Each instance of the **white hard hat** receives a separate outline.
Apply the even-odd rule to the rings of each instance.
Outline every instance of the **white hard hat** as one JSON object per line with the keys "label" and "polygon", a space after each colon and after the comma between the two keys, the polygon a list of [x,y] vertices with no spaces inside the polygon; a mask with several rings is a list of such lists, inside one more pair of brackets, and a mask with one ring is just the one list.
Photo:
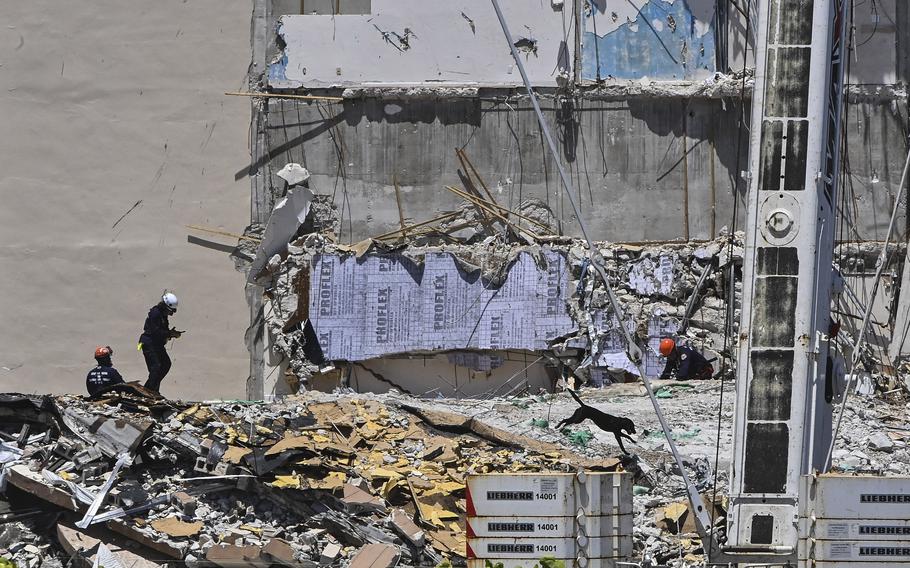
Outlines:
{"label": "white hard hat", "polygon": [[166,306],[172,310],[176,310],[178,306],[178,299],[175,294],[169,292],[162,295],[162,300]]}

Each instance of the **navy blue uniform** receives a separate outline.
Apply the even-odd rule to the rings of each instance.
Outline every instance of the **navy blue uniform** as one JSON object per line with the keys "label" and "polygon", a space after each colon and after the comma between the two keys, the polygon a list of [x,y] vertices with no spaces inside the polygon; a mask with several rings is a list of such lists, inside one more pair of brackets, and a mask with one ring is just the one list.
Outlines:
{"label": "navy blue uniform", "polygon": [[169,313],[166,306],[163,302],[159,302],[149,310],[148,315],[145,321],[143,332],[140,337],[139,341],[145,346],[151,346],[163,348],[170,337],[168,315]]}
{"label": "navy blue uniform", "polygon": [[125,382],[119,372],[109,364],[106,365],[100,364],[88,372],[86,380],[86,387],[89,395],[93,396],[99,391],[112,385],[121,384]]}
{"label": "navy blue uniform", "polygon": [[139,341],[142,345],[142,350],[149,374],[145,387],[156,392],[160,390],[160,384],[171,368],[171,361],[165,349],[166,342],[171,336],[168,318],[168,310],[164,302],[160,302],[150,309],[144,325],[144,329]]}
{"label": "navy blue uniform", "polygon": [[690,347],[677,346],[667,359],[665,368],[660,378],[665,379],[670,379],[675,372],[676,380],[710,379],[713,375],[714,369],[706,359],[699,353]]}

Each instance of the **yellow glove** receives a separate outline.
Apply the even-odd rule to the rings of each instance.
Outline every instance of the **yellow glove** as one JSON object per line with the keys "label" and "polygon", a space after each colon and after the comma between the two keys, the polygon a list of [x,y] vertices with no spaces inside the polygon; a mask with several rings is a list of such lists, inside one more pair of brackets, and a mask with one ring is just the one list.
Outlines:
{"label": "yellow glove", "polygon": [[137,351],[141,351],[143,346],[143,345],[140,341],[137,345]]}

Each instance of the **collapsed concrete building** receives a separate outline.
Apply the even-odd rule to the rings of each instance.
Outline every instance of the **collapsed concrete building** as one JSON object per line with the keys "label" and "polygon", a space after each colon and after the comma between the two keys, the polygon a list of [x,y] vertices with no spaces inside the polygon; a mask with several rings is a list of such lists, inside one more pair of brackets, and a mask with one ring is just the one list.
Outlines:
{"label": "collapsed concrete building", "polygon": [[[247,392],[258,399],[296,391],[304,381],[325,389],[342,385],[364,390],[396,388],[420,395],[468,396],[544,388],[582,368],[585,381],[621,376],[625,364],[602,293],[585,275],[585,250],[531,108],[490,3],[478,0],[442,6],[382,0],[296,3],[262,0],[254,3],[252,88],[272,95],[253,100],[252,235],[267,234],[249,277],[251,373]],[[704,0],[638,0],[619,5],[593,1],[510,2],[505,11],[528,71],[583,206],[583,216],[611,266],[638,335],[651,342],[682,327],[700,348],[720,352],[736,318],[736,297],[728,277],[739,256],[734,229],[742,226],[751,79],[751,27],[738,8]],[[894,247],[887,259],[892,281],[871,299],[866,289],[888,223],[906,145],[906,31],[907,9],[897,1],[856,7],[854,32],[864,35],[852,55],[847,115],[847,179],[844,184],[837,260],[851,292],[844,301],[844,329],[849,332],[858,307],[874,301],[880,346],[891,343],[905,246]],[[906,219],[902,211],[897,241],[904,242]],[[658,371],[661,363],[652,353],[647,372]],[[881,364],[890,367],[901,346]]]}

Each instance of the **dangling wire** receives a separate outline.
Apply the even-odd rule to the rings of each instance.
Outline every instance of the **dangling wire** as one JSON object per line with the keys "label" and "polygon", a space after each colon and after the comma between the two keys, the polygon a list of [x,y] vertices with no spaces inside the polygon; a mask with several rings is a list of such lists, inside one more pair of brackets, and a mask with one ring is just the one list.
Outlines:
{"label": "dangling wire", "polygon": [[[734,200],[728,240],[728,248],[727,261],[729,265],[729,274],[724,302],[725,316],[722,356],[721,380],[717,421],[714,468],[711,498],[711,532],[712,536],[716,520],[716,508],[714,502],[717,493],[718,471],[726,376],[728,374],[729,364],[734,359],[730,353],[730,338],[732,334],[735,297],[735,265],[733,255],[739,205],[739,185],[743,134],[745,130],[745,107],[746,73],[748,57],[748,49],[752,18],[751,17],[752,0],[748,0],[745,13],[746,23],[741,83],[739,99],[739,115],[736,148],[736,158],[731,190]],[[710,562],[711,549],[707,549]]]}

